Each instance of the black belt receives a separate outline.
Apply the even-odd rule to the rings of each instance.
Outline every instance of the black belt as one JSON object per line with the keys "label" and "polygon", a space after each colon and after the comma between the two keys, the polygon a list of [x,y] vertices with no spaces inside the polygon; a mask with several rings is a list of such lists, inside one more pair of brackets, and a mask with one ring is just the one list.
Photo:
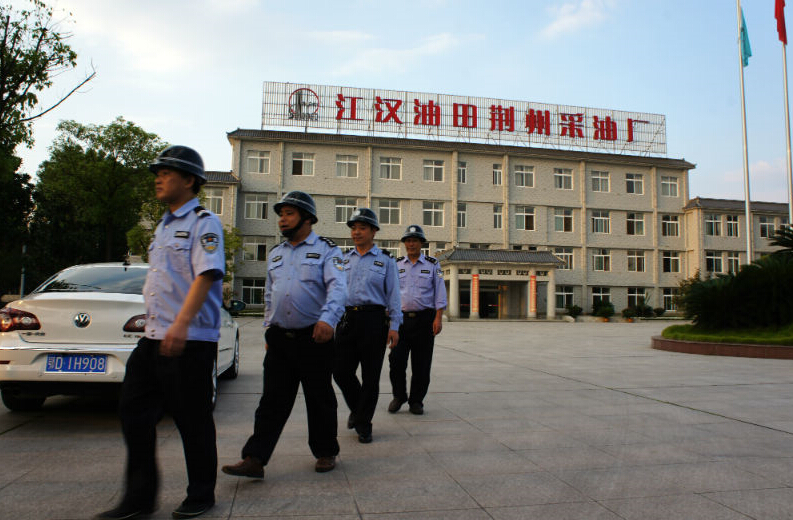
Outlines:
{"label": "black belt", "polygon": [[293,339],[304,336],[313,334],[314,325],[299,329],[287,329],[274,325],[270,327],[277,332],[285,336],[286,338]]}
{"label": "black belt", "polygon": [[355,306],[349,306],[345,307],[345,312],[374,312],[376,311],[381,312],[385,312],[385,307],[381,305],[359,305]]}
{"label": "black belt", "polygon": [[403,317],[406,318],[416,318],[422,316],[422,315],[430,313],[430,312],[435,313],[435,309],[434,309],[429,308],[418,311],[402,311],[403,313]]}

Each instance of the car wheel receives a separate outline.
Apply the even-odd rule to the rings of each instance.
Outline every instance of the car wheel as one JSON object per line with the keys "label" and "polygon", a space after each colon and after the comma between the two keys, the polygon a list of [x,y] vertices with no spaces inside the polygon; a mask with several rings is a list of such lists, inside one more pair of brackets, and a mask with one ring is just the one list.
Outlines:
{"label": "car wheel", "polygon": [[217,361],[216,357],[213,364],[212,373],[212,386],[211,407],[214,411],[217,401],[218,393],[218,378]]}
{"label": "car wheel", "polygon": [[34,411],[39,409],[43,404],[46,398],[47,397],[25,397],[15,392],[3,389],[1,394],[3,403],[9,410],[16,411]]}
{"label": "car wheel", "polygon": [[227,379],[234,379],[238,376],[239,372],[240,360],[240,352],[239,335],[237,335],[235,339],[234,349],[233,356],[233,361],[230,367],[223,372],[220,378]]}

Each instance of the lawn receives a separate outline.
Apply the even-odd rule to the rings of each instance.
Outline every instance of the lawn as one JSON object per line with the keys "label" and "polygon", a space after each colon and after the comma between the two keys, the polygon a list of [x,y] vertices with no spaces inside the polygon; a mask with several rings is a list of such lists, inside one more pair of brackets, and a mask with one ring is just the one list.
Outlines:
{"label": "lawn", "polygon": [[672,325],[663,330],[662,336],[667,339],[724,343],[762,344],[773,345],[793,345],[793,324],[780,328],[725,329],[714,330],[701,328],[691,324],[686,325]]}

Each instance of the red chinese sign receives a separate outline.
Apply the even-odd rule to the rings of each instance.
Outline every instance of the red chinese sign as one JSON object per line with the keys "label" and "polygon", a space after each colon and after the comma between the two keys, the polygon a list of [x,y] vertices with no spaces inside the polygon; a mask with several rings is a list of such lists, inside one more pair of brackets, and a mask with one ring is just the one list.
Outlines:
{"label": "red chinese sign", "polygon": [[465,141],[479,141],[542,147],[595,149],[618,153],[666,154],[665,115],[629,112],[486,98],[347,87],[265,82],[262,127],[299,127],[340,132],[395,135],[403,137],[444,138]]}

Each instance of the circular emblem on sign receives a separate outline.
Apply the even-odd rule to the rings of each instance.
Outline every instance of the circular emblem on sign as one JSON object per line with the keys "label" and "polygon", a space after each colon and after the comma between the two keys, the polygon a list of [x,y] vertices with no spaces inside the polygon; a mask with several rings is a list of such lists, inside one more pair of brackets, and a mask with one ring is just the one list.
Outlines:
{"label": "circular emblem on sign", "polygon": [[301,88],[292,92],[289,99],[289,119],[299,120],[314,121],[318,120],[318,112],[320,104],[319,97],[314,91],[308,88]]}
{"label": "circular emblem on sign", "polygon": [[74,316],[73,321],[74,325],[79,328],[85,328],[90,324],[91,320],[89,313],[79,313]]}

